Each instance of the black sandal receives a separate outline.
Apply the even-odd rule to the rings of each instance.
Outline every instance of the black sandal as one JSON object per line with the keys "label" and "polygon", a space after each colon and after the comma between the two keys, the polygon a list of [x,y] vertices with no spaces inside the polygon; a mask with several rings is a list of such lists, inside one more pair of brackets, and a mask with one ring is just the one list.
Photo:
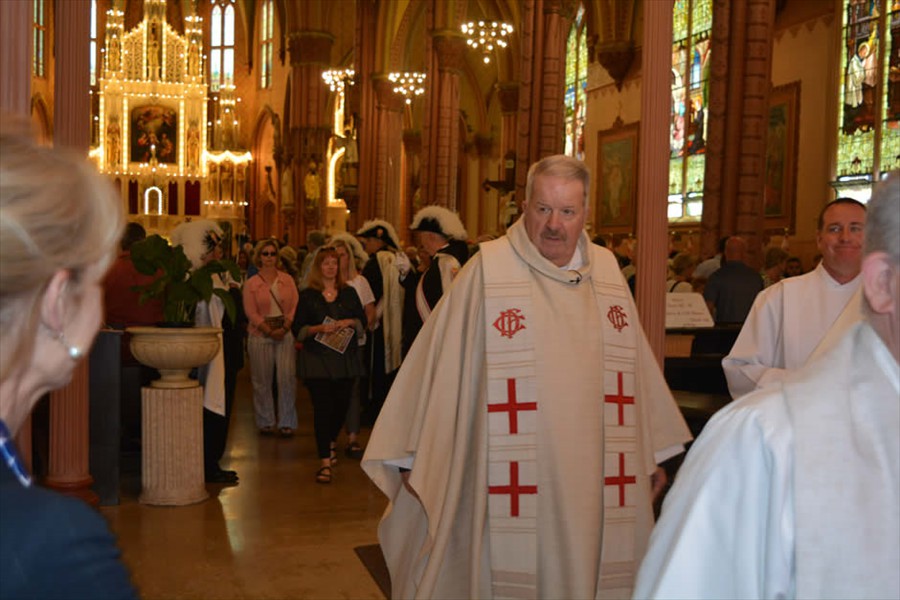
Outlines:
{"label": "black sandal", "polygon": [[361,459],[363,455],[363,449],[357,441],[349,443],[345,450],[345,454],[348,458],[357,459]]}
{"label": "black sandal", "polygon": [[328,484],[332,482],[332,471],[331,467],[323,466],[317,471],[316,476],[316,483]]}

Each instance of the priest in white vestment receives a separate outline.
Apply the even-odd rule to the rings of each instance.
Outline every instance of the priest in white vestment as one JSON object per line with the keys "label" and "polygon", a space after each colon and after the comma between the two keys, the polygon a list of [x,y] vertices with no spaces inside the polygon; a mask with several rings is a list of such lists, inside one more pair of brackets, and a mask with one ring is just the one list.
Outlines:
{"label": "priest in white vestment", "polygon": [[583,162],[557,155],[534,164],[528,174],[524,216],[508,230],[508,236],[485,244],[461,271],[424,326],[407,357],[375,427],[362,466],[391,501],[378,530],[391,578],[393,598],[627,598],[653,524],[651,498],[662,488],[665,473],[656,465],[682,451],[690,435],[643,334],[632,298],[611,252],[590,243],[584,231],[590,177]]}
{"label": "priest in white vestment", "polygon": [[[861,281],[859,273],[866,216],[866,207],[854,199],[840,198],[825,205],[818,219],[817,245],[823,260],[813,271],[802,276],[785,279],[761,292],[757,297],[734,345],[722,363],[731,396],[736,399],[756,389],[781,380],[789,373],[805,364],[833,326],[838,325],[845,331],[859,318],[859,297],[856,293]],[[828,339],[842,337],[842,332]]]}
{"label": "priest in white vestment", "polygon": [[862,319],[857,321],[835,346],[779,383],[745,397],[719,412],[708,424],[688,454],[667,497],[638,578],[634,598],[787,598],[900,598],[900,173],[895,172],[877,192],[869,207],[865,258],[862,263]]}

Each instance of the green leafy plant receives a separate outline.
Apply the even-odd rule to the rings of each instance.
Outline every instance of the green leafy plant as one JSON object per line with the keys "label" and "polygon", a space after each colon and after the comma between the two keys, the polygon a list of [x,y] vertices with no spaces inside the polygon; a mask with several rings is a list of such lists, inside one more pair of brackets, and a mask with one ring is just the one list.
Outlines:
{"label": "green leafy plant", "polygon": [[227,272],[237,281],[240,277],[240,271],[236,264],[231,260],[212,261],[195,270],[180,246],[171,246],[166,239],[158,235],[153,235],[131,246],[131,259],[139,273],[155,275],[156,279],[148,285],[135,287],[135,291],[141,292],[140,300],[142,304],[151,299],[160,299],[163,305],[164,321],[170,324],[193,325],[197,304],[202,301],[209,301],[213,295],[220,297],[228,316],[234,323],[236,316],[236,304],[226,289],[214,288],[213,275]]}

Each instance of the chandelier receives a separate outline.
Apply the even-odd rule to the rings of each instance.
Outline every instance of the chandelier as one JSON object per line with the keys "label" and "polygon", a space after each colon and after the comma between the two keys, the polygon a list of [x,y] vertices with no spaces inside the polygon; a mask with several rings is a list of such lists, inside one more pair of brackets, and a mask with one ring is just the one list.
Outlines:
{"label": "chandelier", "polygon": [[322,78],[329,87],[332,92],[337,92],[343,97],[345,85],[354,85],[355,72],[353,68],[348,68],[344,69],[333,69],[322,72]]}
{"label": "chandelier", "polygon": [[481,49],[484,63],[489,64],[491,59],[491,55],[496,47],[505,48],[507,44],[506,38],[513,33],[513,29],[512,25],[507,23],[494,21],[489,22],[483,21],[471,22],[463,24],[461,28],[469,46],[474,49]]}
{"label": "chandelier", "polygon": [[424,85],[426,74],[418,72],[393,72],[388,75],[388,79],[394,84],[393,92],[404,96],[406,100],[406,104],[411,104],[412,99],[417,96],[423,94],[425,90]]}

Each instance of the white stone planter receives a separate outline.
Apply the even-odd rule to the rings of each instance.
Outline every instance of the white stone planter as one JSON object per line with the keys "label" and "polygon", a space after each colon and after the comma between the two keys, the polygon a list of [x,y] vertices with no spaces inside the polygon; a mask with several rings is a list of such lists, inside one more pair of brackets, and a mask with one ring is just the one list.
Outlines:
{"label": "white stone planter", "polygon": [[191,369],[206,364],[215,356],[219,349],[221,328],[205,327],[170,328],[139,326],[126,328],[132,336],[130,344],[131,351],[135,358],[143,364],[156,368],[161,373],[161,378],[150,383],[152,387],[170,389],[197,387],[200,383],[188,377]]}

